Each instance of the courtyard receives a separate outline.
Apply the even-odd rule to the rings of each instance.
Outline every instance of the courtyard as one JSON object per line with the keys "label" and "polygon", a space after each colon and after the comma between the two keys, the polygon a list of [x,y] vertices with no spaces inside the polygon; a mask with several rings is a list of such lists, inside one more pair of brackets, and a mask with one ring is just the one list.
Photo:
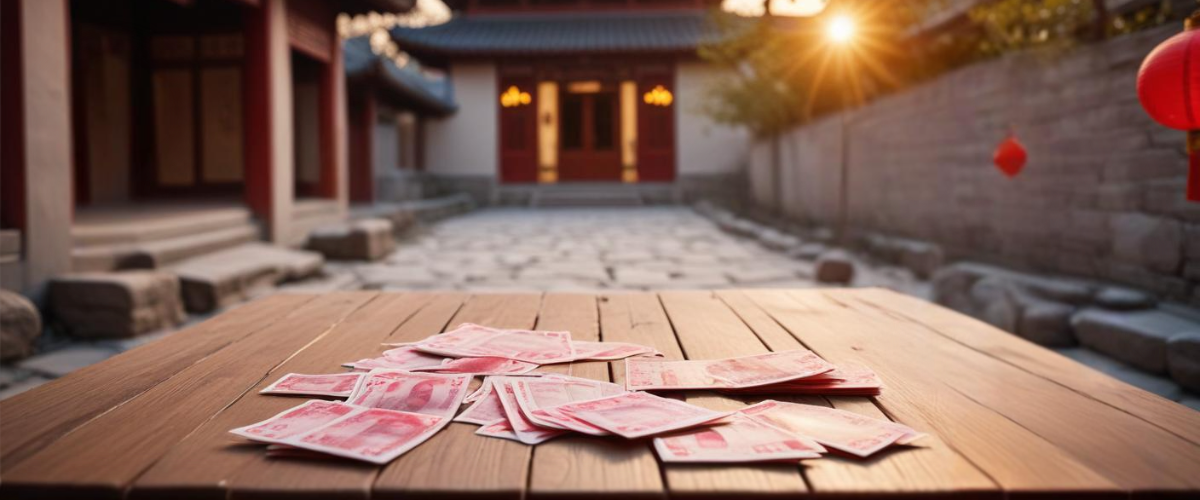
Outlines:
{"label": "courtyard", "polygon": [[[506,208],[482,209],[431,224],[419,225],[398,240],[397,249],[379,262],[329,261],[318,276],[262,291],[255,298],[277,293],[321,293],[342,290],[423,291],[457,290],[472,293],[512,293],[523,292],[590,293],[656,290],[793,289],[829,287],[883,287],[931,301],[934,292],[931,280],[918,278],[911,270],[859,253],[843,253],[855,270],[850,283],[820,283],[815,278],[817,262],[765,247],[759,239],[728,233],[696,210],[682,206],[645,206],[641,207]],[[41,353],[17,364],[0,368],[0,399],[10,397],[130,349],[167,336],[207,319],[211,315],[192,315],[183,326],[129,339],[91,341],[50,334],[41,340]],[[1057,347],[1058,353],[1146,391],[1200,410],[1200,399],[1166,377],[1150,374],[1085,347]]]}

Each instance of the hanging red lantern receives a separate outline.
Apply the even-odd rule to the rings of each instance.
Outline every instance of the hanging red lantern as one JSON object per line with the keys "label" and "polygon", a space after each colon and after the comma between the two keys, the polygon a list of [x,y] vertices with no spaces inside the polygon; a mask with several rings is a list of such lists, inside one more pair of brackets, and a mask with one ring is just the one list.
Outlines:
{"label": "hanging red lantern", "polygon": [[1200,130],[1200,30],[1193,29],[1198,23],[1200,14],[1195,14],[1185,25],[1185,31],[1172,37],[1155,48],[1145,59],[1139,71],[1137,82],[1138,97],[1144,109],[1155,121],[1169,128],[1188,131],[1188,148],[1190,164],[1187,188],[1187,199],[1193,201],[1200,201]]}
{"label": "hanging red lantern", "polygon": [[1027,151],[1014,135],[1010,134],[1007,138],[998,145],[994,153],[993,160],[998,169],[1008,177],[1013,178],[1019,174],[1023,170],[1028,158]]}

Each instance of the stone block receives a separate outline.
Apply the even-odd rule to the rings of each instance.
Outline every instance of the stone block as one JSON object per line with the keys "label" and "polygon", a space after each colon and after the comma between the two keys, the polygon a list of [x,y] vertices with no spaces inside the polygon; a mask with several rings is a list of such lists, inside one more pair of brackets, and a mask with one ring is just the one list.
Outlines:
{"label": "stone block", "polygon": [[821,254],[825,253],[829,249],[826,245],[819,243],[806,243],[793,248],[787,252],[787,256],[800,260],[813,261],[820,257]]}
{"label": "stone block", "polygon": [[1126,262],[1138,264],[1156,272],[1171,274],[1178,272],[1182,263],[1184,240],[1183,226],[1180,222],[1170,219],[1139,214],[1121,214],[1113,217],[1113,253],[1115,257]]}
{"label": "stone block", "polygon": [[1153,308],[1157,302],[1153,295],[1137,290],[1128,288],[1111,286],[1102,288],[1095,296],[1094,299],[1097,305],[1103,308],[1113,310],[1136,310]]}
{"label": "stone block", "polygon": [[920,242],[907,242],[900,246],[899,264],[911,270],[917,276],[923,279],[929,279],[937,269],[943,265],[944,257],[942,249],[936,245]]}
{"label": "stone block", "polygon": [[54,278],[48,285],[48,302],[51,315],[70,335],[89,338],[126,338],[181,324],[186,318],[182,301],[180,280],[173,273],[162,271],[126,271],[110,273],[85,273]]}
{"label": "stone block", "polygon": [[42,334],[42,323],[40,314],[36,307],[29,300],[22,296],[6,290],[0,290],[0,360],[6,361],[22,358],[31,354],[34,341]]}
{"label": "stone block", "polygon": [[320,272],[324,264],[324,259],[319,253],[277,247],[265,244],[248,244],[184,261],[171,268],[172,272],[179,276],[185,305],[189,312],[206,313],[258,295],[279,283],[312,276]]}
{"label": "stone block", "polygon": [[1018,335],[1038,344],[1046,346],[1062,347],[1075,345],[1076,341],[1070,323],[1071,316],[1074,312],[1074,308],[1065,304],[1050,302],[1037,302],[1027,305],[1022,309],[1018,322],[1017,331]]}
{"label": "stone block", "polygon": [[980,278],[979,274],[972,272],[968,266],[961,264],[956,264],[944,267],[935,272],[932,278],[933,292],[933,300],[937,303],[968,315],[975,315],[975,305],[969,293],[973,285]]}
{"label": "stone block", "polygon": [[980,279],[973,284],[968,294],[972,302],[978,318],[996,327],[1009,332],[1016,332],[1020,314],[1020,310],[1015,300],[1011,284],[1004,279],[994,276],[988,276]]}
{"label": "stone block", "polygon": [[1200,332],[1200,324],[1177,315],[1157,310],[1127,312],[1109,311],[1090,307],[1077,313],[1071,320],[1076,337],[1081,344],[1131,365],[1150,372],[1161,374],[1166,373],[1168,340],[1182,333]]}
{"label": "stone block", "polygon": [[393,223],[386,219],[373,218],[360,220],[338,226],[318,229],[309,234],[307,248],[317,252],[332,260],[345,260],[374,261],[386,257],[395,247]]}
{"label": "stone block", "polygon": [[1167,364],[1168,372],[1173,379],[1182,386],[1193,392],[1200,393],[1200,331],[1183,333],[1170,338],[1167,347]]}
{"label": "stone block", "polygon": [[831,250],[824,253],[817,259],[815,277],[819,283],[848,284],[853,280],[855,273],[855,265],[853,260],[847,252],[840,250]]}

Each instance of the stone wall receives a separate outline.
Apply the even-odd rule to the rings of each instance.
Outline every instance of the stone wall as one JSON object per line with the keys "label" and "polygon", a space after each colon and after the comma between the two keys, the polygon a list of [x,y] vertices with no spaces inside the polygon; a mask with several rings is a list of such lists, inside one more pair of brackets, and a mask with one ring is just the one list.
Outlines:
{"label": "stone wall", "polygon": [[[1200,206],[1183,200],[1187,164],[1182,133],[1159,127],[1142,112],[1136,96],[1136,74],[1142,58],[1156,45],[1179,30],[1171,25],[1130,35],[1056,56],[1017,54],[962,69],[902,93],[876,101],[845,116],[833,116],[781,136],[782,182],[776,183],[770,169],[771,143],[757,143],[750,155],[750,191],[758,203],[778,208],[792,218],[818,225],[833,225],[837,219],[843,125],[849,136],[850,216],[854,229],[940,243],[950,259],[971,258],[1034,271],[1071,274],[1128,284],[1171,298],[1200,302]],[[1011,125],[1031,157],[1023,173],[1010,181],[991,165],[991,156]]]}

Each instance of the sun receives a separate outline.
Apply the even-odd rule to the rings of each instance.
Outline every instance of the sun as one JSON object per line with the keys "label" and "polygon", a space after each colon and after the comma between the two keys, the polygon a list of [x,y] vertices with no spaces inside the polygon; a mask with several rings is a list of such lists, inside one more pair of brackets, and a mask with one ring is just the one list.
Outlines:
{"label": "sun", "polygon": [[830,20],[827,30],[827,35],[834,43],[843,44],[849,43],[854,38],[856,26],[852,18],[845,15],[839,15]]}

